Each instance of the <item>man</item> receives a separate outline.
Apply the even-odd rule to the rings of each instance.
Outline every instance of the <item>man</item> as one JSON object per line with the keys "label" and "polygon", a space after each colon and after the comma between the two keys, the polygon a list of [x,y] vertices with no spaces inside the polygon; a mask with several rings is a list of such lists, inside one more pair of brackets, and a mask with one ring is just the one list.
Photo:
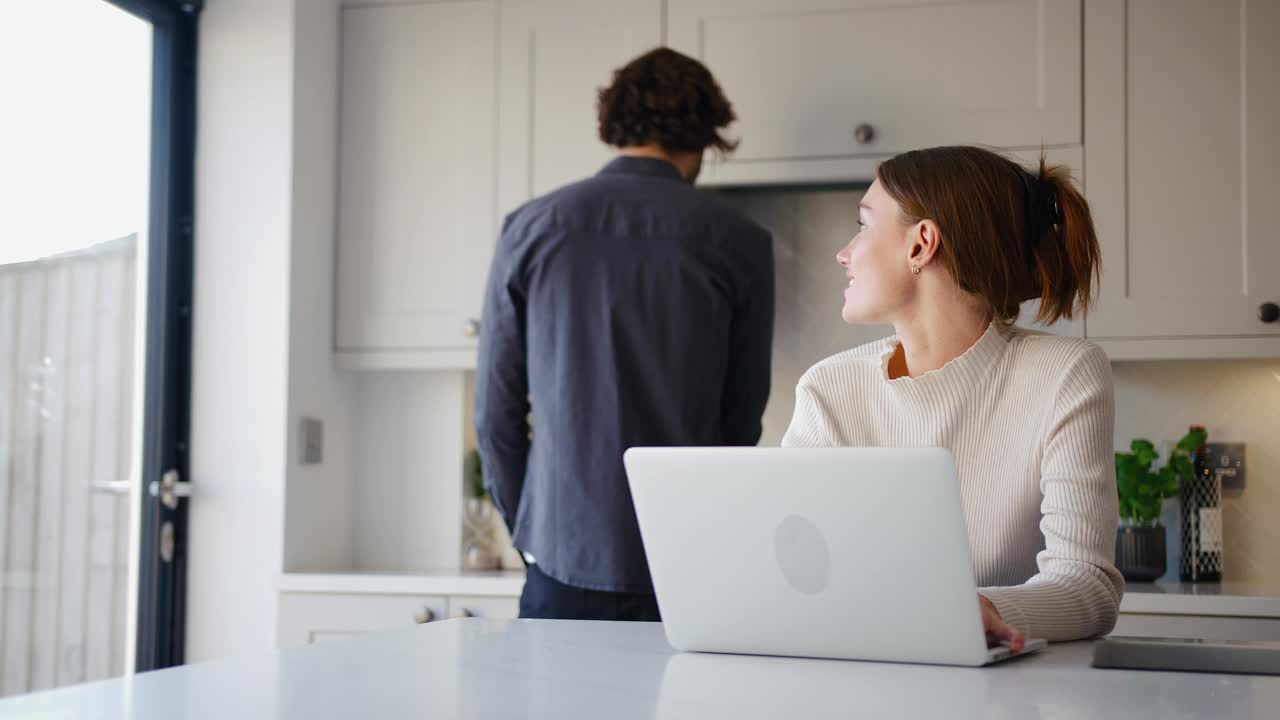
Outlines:
{"label": "man", "polygon": [[659,615],[621,457],[627,447],[651,445],[755,445],[769,388],[775,274],[769,233],[692,188],[707,147],[726,153],[736,146],[720,133],[736,116],[709,71],[697,61],[665,48],[647,53],[615,72],[612,84],[598,98],[599,135],[620,154],[594,176],[531,201],[506,218],[488,280],[477,371],[475,418],[487,487],[529,564],[520,617],[658,621]]}

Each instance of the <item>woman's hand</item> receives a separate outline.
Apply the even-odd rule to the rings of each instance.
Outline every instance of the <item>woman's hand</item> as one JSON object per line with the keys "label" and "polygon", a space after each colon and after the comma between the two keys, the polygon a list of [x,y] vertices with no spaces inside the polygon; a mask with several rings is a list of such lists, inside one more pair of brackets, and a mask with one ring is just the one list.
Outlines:
{"label": "woman's hand", "polygon": [[988,644],[1003,643],[1007,644],[1014,653],[1020,653],[1023,649],[1025,639],[1023,633],[1005,622],[998,611],[988,598],[979,593],[979,598],[984,628]]}

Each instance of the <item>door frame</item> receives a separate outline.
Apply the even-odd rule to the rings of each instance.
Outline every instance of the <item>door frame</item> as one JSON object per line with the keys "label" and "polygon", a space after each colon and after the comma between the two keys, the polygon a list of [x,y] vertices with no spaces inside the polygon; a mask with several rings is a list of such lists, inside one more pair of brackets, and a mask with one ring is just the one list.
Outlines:
{"label": "door frame", "polygon": [[146,324],[140,507],[140,544],[135,671],[139,672],[180,665],[184,662],[188,520],[187,501],[181,500],[171,509],[147,491],[168,472],[176,471],[178,480],[188,481],[194,243],[193,238],[197,30],[203,0],[105,0],[153,25],[152,96]]}

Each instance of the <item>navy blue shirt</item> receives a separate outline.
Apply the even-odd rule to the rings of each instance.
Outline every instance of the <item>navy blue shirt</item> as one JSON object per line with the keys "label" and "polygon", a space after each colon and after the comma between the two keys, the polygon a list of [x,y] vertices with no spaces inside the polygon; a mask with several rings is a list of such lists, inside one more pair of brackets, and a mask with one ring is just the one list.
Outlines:
{"label": "navy blue shirt", "polygon": [[533,200],[507,216],[488,278],[476,378],[475,419],[486,485],[512,532],[516,547],[533,555],[542,572],[563,583],[588,589],[625,592],[653,592],[622,460],[623,451],[632,446],[755,445],[769,392],[774,296],[774,268],[770,233],[690,186],[671,163],[651,158],[618,157],[592,177]]}

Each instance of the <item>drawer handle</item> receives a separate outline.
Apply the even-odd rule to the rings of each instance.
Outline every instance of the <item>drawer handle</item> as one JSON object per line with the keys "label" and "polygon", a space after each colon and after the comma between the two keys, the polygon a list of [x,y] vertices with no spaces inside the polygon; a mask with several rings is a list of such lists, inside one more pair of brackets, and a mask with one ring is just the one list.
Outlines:
{"label": "drawer handle", "polygon": [[429,607],[424,606],[415,612],[413,617],[415,624],[425,624],[433,621],[436,617],[435,612]]}
{"label": "drawer handle", "polygon": [[862,145],[866,145],[872,142],[876,136],[875,128],[869,124],[863,123],[857,125],[854,130],[854,137],[857,143]]}
{"label": "drawer handle", "polygon": [[479,335],[480,331],[480,324],[479,320],[473,318],[465,321],[463,325],[463,335],[467,337],[475,337]]}
{"label": "drawer handle", "polygon": [[1258,315],[1259,319],[1264,323],[1274,323],[1280,319],[1280,306],[1273,302],[1265,302],[1259,306]]}
{"label": "drawer handle", "polygon": [[465,608],[461,608],[453,613],[452,617],[456,619],[461,618],[475,618],[475,613],[471,609]]}

